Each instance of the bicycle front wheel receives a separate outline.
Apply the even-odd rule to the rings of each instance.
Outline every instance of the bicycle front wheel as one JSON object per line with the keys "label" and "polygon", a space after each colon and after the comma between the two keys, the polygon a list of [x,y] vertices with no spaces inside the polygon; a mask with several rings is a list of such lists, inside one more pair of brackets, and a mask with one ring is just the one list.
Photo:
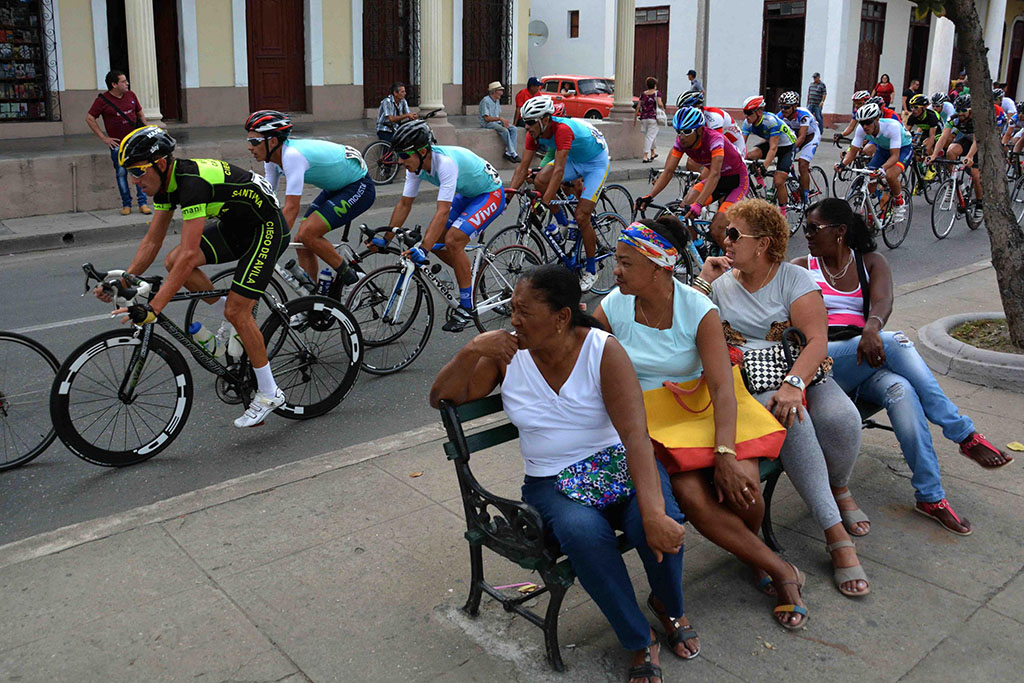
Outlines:
{"label": "bicycle front wheel", "polygon": [[846,198],[851,189],[853,174],[848,172],[842,173],[838,171],[833,171],[832,181],[831,185],[832,191],[832,196],[838,198]]}
{"label": "bicycle front wheel", "polygon": [[619,237],[627,226],[626,221],[616,213],[603,213],[594,217],[592,221],[597,240],[596,249],[596,257],[597,279],[590,290],[596,294],[608,294],[615,286],[615,278],[614,274],[616,245]]}
{"label": "bicycle front wheel", "polygon": [[626,187],[619,184],[610,184],[604,186],[599,196],[595,209],[595,213],[604,213],[611,212],[618,215],[628,222],[633,220],[634,213],[633,209],[634,205],[632,196]]}
{"label": "bicycle front wheel", "polygon": [[953,179],[949,178],[940,184],[935,192],[934,199],[931,210],[931,227],[936,238],[943,239],[949,235],[955,222],[958,217],[959,201]]}
{"label": "bicycle front wheel", "polygon": [[824,171],[821,167],[815,165],[810,168],[809,174],[810,178],[809,187],[809,203],[812,204],[829,197],[829,185],[828,180]]}
{"label": "bicycle front wheel", "polygon": [[393,151],[390,143],[383,140],[377,140],[369,144],[363,151],[363,158],[366,164],[372,182],[376,185],[389,184],[397,174],[399,165],[397,157]]}
{"label": "bicycle front wheel", "polygon": [[192,403],[193,384],[188,366],[182,355],[163,337],[151,334],[145,358],[141,357],[142,338],[120,330],[110,330],[91,338],[72,352],[60,367],[54,380],[50,398],[51,418],[58,437],[71,452],[90,463],[111,467],[129,466],[149,459],[170,445],[185,426]]}
{"label": "bicycle front wheel", "polygon": [[307,296],[285,303],[286,313],[271,317],[261,328],[266,347],[274,350],[271,364],[276,382],[286,396],[286,403],[274,412],[288,419],[308,419],[327,413],[345,398],[355,383],[362,359],[364,346],[359,327],[349,311],[337,301],[324,296]]}
{"label": "bicycle front wheel", "polygon": [[789,226],[789,234],[792,236],[802,229],[805,221],[805,208],[802,203],[794,202],[791,197],[791,200],[786,208],[786,219]]}
{"label": "bicycle front wheel", "polygon": [[15,333],[0,332],[0,471],[26,464],[47,449],[56,437],[49,414],[48,405],[50,389],[59,366],[58,361],[48,349],[37,341]]}
{"label": "bicycle front wheel", "polygon": [[975,214],[979,198],[975,196],[973,183],[968,182],[964,189],[965,209],[965,218],[968,228],[972,230],[976,230],[985,222],[983,218],[977,218]]}
{"label": "bicycle front wheel", "polygon": [[1010,205],[1014,216],[1018,225],[1022,225],[1024,220],[1024,178],[1017,180],[1010,197]]}
{"label": "bicycle front wheel", "polygon": [[517,283],[526,271],[541,264],[540,257],[529,248],[519,245],[511,245],[485,256],[473,287],[474,305],[475,310],[474,321],[479,331],[483,332],[500,329],[511,330],[511,297]]}
{"label": "bicycle front wheel", "polygon": [[517,245],[525,246],[536,253],[543,263],[547,261],[547,246],[546,241],[533,226],[525,229],[520,225],[512,225],[497,231],[485,244],[486,253],[494,253],[508,246]]}
{"label": "bicycle front wheel", "polygon": [[428,288],[417,271],[408,280],[403,266],[396,265],[380,268],[369,273],[355,286],[348,298],[346,305],[356,320],[363,336],[364,348],[362,369],[371,374],[384,375],[399,371],[413,362],[425,347],[433,327],[434,303]]}
{"label": "bicycle front wheel", "polygon": [[910,191],[907,187],[903,187],[900,193],[903,199],[904,215],[900,220],[896,220],[895,213],[891,215],[882,231],[882,236],[885,243],[889,248],[894,249],[900,246],[906,238],[908,234],[913,212],[913,207]]}

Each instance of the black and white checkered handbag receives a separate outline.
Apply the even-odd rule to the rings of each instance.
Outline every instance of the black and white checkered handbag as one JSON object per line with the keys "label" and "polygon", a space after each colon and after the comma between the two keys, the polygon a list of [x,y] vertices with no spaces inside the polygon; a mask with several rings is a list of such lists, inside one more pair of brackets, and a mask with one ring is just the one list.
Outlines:
{"label": "black and white checkered handbag", "polygon": [[[777,390],[781,385],[784,378],[789,373],[806,342],[806,338],[798,328],[790,327],[783,332],[781,343],[766,348],[744,351],[741,372],[745,385],[751,394]],[[831,368],[831,359],[826,357],[826,361],[819,366],[815,375],[809,384],[813,385],[825,381]]]}

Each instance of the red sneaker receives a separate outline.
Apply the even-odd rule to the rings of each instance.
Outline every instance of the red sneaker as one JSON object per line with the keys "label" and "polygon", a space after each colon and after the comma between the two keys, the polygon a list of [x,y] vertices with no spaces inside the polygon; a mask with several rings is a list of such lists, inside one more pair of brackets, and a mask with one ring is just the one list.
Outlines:
{"label": "red sneaker", "polygon": [[973,530],[969,520],[958,516],[946,499],[930,503],[918,501],[915,505],[916,511],[934,520],[950,532],[963,536],[970,535]]}
{"label": "red sneaker", "polygon": [[[1013,458],[995,447],[981,433],[975,432],[969,437],[958,445],[961,453],[986,469],[998,469],[1012,462]],[[995,454],[995,458],[990,454]]]}

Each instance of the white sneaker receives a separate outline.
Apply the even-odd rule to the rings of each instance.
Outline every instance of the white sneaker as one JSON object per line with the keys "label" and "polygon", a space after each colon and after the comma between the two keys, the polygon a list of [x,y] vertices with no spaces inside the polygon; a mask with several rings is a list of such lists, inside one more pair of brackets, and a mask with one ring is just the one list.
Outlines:
{"label": "white sneaker", "polygon": [[251,403],[242,416],[238,418],[234,421],[234,425],[239,428],[253,427],[263,424],[267,415],[285,403],[286,398],[282,390],[278,388],[274,396],[267,396],[257,391]]}
{"label": "white sneaker", "polygon": [[580,287],[582,292],[588,292],[592,288],[596,281],[597,277],[596,273],[591,273],[588,271],[584,271],[580,277]]}
{"label": "white sneaker", "polygon": [[905,204],[900,204],[895,207],[893,215],[894,222],[903,222],[906,218],[906,208]]}

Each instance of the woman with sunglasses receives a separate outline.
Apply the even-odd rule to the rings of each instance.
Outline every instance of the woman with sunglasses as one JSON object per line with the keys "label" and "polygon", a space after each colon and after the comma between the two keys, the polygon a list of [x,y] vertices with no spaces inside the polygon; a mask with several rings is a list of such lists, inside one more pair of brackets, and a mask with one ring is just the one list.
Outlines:
{"label": "woman with sunglasses", "polygon": [[869,594],[868,580],[848,534],[865,535],[869,528],[866,516],[859,509],[846,487],[860,448],[860,416],[855,406],[832,378],[812,384],[821,364],[826,361],[827,339],[827,316],[820,289],[808,272],[784,260],[789,236],[788,224],[775,206],[761,199],[745,199],[729,209],[725,257],[711,257],[706,261],[696,286],[707,292],[718,307],[726,335],[726,341],[746,352],[781,343],[781,333],[790,326],[799,328],[806,337],[806,344],[779,388],[754,394],[788,430],[780,455],[784,469],[824,533],[834,569],[833,579],[840,593],[852,598]]}
{"label": "woman with sunglasses", "polygon": [[368,175],[367,167],[359,151],[351,147],[323,140],[290,138],[292,123],[288,115],[272,110],[261,110],[251,114],[244,124],[250,153],[256,161],[264,161],[264,176],[275,191],[281,174],[286,178],[285,202],[282,212],[289,226],[294,227],[298,216],[304,183],[308,182],[322,190],[308,208],[298,229],[297,238],[305,247],[298,249],[298,260],[301,267],[314,279],[319,271],[317,256],[336,272],[328,295],[338,299],[342,286],[358,282],[358,276],[342,256],[325,237],[326,233],[345,226],[371,207],[375,199],[375,187]]}
{"label": "woman with sunglasses", "polygon": [[901,332],[883,331],[893,305],[892,274],[886,259],[875,251],[876,243],[860,216],[843,200],[833,198],[820,201],[809,209],[804,230],[810,254],[792,261],[808,270],[822,290],[828,314],[829,334],[828,353],[834,360],[833,377],[845,392],[885,408],[912,474],[911,482],[915,490],[915,509],[955,534],[966,535],[973,531],[969,520],[958,516],[944,496],[938,460],[927,422],[940,426],[946,438],[959,444],[960,453],[989,469],[1006,466],[1013,459],[989,443],[946,396],[910,340]]}

